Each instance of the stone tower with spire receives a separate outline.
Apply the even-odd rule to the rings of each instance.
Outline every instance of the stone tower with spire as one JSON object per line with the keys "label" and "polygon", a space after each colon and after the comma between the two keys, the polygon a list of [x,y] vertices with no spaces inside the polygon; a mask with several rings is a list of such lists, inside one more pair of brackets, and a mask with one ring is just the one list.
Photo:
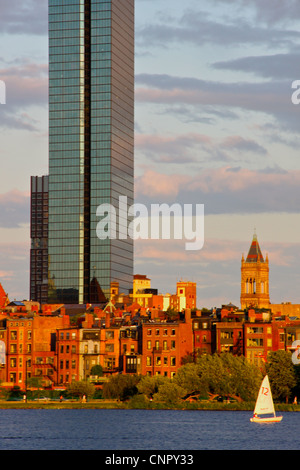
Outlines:
{"label": "stone tower with spire", "polygon": [[242,255],[241,266],[241,295],[240,299],[241,305],[241,309],[245,309],[250,307],[259,308],[270,308],[269,289],[269,266],[268,255],[266,255],[266,259],[263,258],[257,238],[256,232],[254,233],[252,241],[246,260]]}

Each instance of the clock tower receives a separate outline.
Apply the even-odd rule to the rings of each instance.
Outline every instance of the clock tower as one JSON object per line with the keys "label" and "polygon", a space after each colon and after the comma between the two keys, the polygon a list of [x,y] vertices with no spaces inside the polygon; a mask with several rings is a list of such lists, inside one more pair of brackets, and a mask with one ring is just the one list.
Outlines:
{"label": "clock tower", "polygon": [[270,308],[269,289],[269,266],[268,255],[266,255],[266,259],[263,258],[257,238],[255,233],[246,259],[246,261],[242,255],[241,266],[241,295],[240,299],[241,303],[241,309],[252,307],[255,308]]}

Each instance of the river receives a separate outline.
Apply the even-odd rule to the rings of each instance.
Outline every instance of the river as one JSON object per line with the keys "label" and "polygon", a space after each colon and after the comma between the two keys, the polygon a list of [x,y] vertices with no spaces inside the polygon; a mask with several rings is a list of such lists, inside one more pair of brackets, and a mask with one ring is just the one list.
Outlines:
{"label": "river", "polygon": [[104,450],[108,451],[125,450],[196,450],[300,450],[299,428],[300,412],[284,412],[282,423],[268,424],[256,424],[250,422],[251,412],[241,411],[165,410],[108,410],[90,409],[84,410],[50,409],[0,409],[0,450]]}

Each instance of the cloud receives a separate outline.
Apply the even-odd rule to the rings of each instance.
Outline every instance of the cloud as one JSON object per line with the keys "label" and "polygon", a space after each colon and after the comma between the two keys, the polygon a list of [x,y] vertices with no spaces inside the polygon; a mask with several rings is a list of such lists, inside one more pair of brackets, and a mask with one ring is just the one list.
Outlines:
{"label": "cloud", "polygon": [[[231,4],[235,7],[231,14],[223,14],[219,21],[215,19],[216,11],[210,7],[210,11],[187,8],[179,19],[175,19],[168,16],[168,23],[165,16],[161,15],[164,20],[160,22],[145,25],[137,30],[137,46],[157,46],[165,48],[170,46],[175,43],[195,46],[214,45],[228,46],[245,45],[263,45],[269,47],[292,47],[295,41],[300,40],[300,34],[297,28],[293,29],[260,26],[258,21],[252,21],[250,15],[246,16],[244,11],[240,7],[240,15],[236,5],[236,0],[227,0],[227,3]],[[265,20],[275,19],[275,16],[267,16],[267,8],[261,9],[264,13]],[[256,8],[259,5],[255,3]]]}
{"label": "cloud", "polygon": [[19,227],[25,224],[29,223],[30,213],[30,196],[27,192],[23,192],[16,189],[0,195],[0,228],[6,228]]}
{"label": "cloud", "polygon": [[245,12],[245,8],[253,8],[255,13],[255,17],[257,21],[263,21],[269,24],[277,24],[284,23],[288,21],[292,21],[300,19],[300,13],[299,4],[298,0],[228,0],[214,0],[214,3],[221,4],[234,5],[236,9],[239,7],[241,11]]}
{"label": "cloud", "polygon": [[300,170],[289,171],[278,169],[266,168],[262,170],[254,170],[238,167],[225,166],[220,168],[202,168],[195,175],[171,174],[162,174],[147,168],[142,175],[136,178],[135,188],[137,201],[147,204],[169,202],[176,202],[182,204],[205,204],[205,214],[219,214],[276,212],[299,213],[300,188]]}
{"label": "cloud", "polygon": [[216,82],[186,77],[176,77],[168,75],[150,74],[139,74],[136,78],[137,87],[136,90],[136,102],[141,103],[156,104],[160,106],[181,105],[186,105],[197,108],[200,106],[212,106],[223,109],[257,112],[268,116],[274,119],[278,122],[287,130],[299,130],[299,108],[291,103],[291,98],[292,94],[291,81],[261,82],[256,83],[246,82]]}
{"label": "cloud", "polygon": [[18,0],[11,0],[8,2],[2,2],[1,5],[0,28],[1,32],[14,35],[18,34],[19,35],[25,34],[29,35],[46,35],[48,31],[48,2],[45,0],[22,0],[22,3]]}
{"label": "cloud", "polygon": [[200,163],[205,164],[208,160],[211,162],[234,163],[241,162],[241,153],[245,162],[248,153],[252,160],[268,155],[268,151],[260,144],[252,139],[243,137],[238,135],[230,135],[223,139],[213,138],[209,135],[194,133],[181,134],[173,136],[169,136],[157,134],[144,134],[136,133],[135,138],[135,144],[136,152],[139,153],[140,161],[142,154],[146,159],[148,163],[150,158],[153,162],[162,164],[185,165],[189,163]]}
{"label": "cloud", "polygon": [[46,108],[48,101],[48,65],[33,63],[25,59],[17,65],[12,65],[8,67],[0,69],[0,79],[5,83],[6,93],[6,103],[0,107],[0,126],[4,128],[21,129],[29,131],[39,131],[39,124],[36,119],[31,117],[30,109],[34,106],[42,107]]}
{"label": "cloud", "polygon": [[223,148],[233,150],[240,152],[253,152],[259,155],[265,155],[268,153],[267,150],[252,139],[245,139],[240,136],[230,136],[226,138],[220,146]]}
{"label": "cloud", "polygon": [[216,62],[211,65],[216,69],[227,70],[249,73],[262,77],[269,78],[276,80],[287,80],[292,81],[298,79],[300,75],[299,67],[300,55],[299,53],[289,53],[275,54],[269,55],[262,55],[243,57],[238,59]]}
{"label": "cloud", "polygon": [[171,162],[176,163],[184,163],[196,161],[195,150],[199,147],[205,149],[210,148],[212,144],[212,140],[209,136],[193,133],[188,133],[190,134],[171,136],[151,135],[137,134],[135,138],[135,148],[138,150],[143,152],[154,161],[167,163]]}

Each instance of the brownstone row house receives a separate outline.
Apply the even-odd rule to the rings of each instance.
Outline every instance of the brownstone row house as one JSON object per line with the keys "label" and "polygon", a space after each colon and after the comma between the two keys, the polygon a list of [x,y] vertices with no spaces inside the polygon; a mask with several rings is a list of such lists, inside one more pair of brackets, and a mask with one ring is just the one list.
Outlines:
{"label": "brownstone row house", "polygon": [[45,388],[53,389],[67,386],[72,381],[82,380],[99,381],[91,372],[94,365],[101,365],[105,378],[117,373],[151,375],[159,375],[172,378],[185,360],[196,360],[197,355],[227,352],[237,355],[244,355],[250,362],[259,366],[267,360],[268,353],[277,349],[294,351],[293,342],[300,338],[300,320],[287,317],[283,319],[272,316],[271,311],[250,309],[244,312],[231,305],[222,308],[208,312],[185,310],[175,318],[170,319],[166,313],[155,309],[144,311],[125,312],[102,310],[96,312],[85,312],[78,324],[72,326],[70,322],[71,317],[63,311],[52,315],[34,314],[2,315],[0,319],[1,364],[0,375],[2,385],[15,386],[25,389],[30,378],[39,378]]}

